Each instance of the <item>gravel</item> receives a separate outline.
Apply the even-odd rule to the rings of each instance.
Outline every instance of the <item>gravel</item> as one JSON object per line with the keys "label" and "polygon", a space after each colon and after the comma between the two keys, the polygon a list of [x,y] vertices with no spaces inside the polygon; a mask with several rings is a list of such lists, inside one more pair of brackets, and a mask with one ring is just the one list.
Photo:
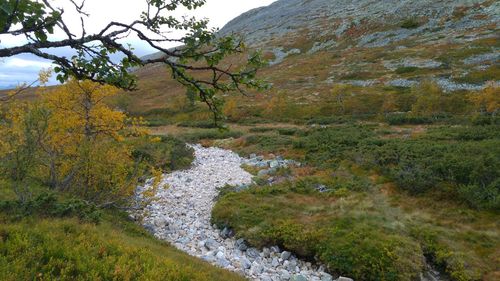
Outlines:
{"label": "gravel", "polygon": [[[220,230],[211,225],[210,220],[211,211],[219,188],[228,184],[233,186],[248,185],[252,183],[252,175],[241,168],[241,164],[254,160],[244,159],[233,152],[217,148],[204,148],[198,145],[192,145],[195,152],[195,159],[193,165],[189,170],[173,172],[164,176],[153,200],[141,211],[131,215],[137,218],[142,218],[142,224],[158,238],[169,242],[177,248],[191,255],[202,259],[214,265],[239,273],[252,280],[310,280],[315,281],[330,280],[331,276],[323,271],[322,268],[301,260],[288,251],[280,251],[279,247],[275,246],[263,249],[249,248],[244,239],[236,239],[230,235],[230,229]],[[151,187],[147,185],[138,189],[138,197]]]}

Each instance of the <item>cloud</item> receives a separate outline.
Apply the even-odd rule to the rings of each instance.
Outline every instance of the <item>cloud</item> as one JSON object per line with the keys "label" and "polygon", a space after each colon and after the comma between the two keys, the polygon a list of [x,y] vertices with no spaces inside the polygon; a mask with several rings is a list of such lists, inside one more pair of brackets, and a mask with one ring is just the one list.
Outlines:
{"label": "cloud", "polygon": [[43,61],[31,60],[15,57],[11,57],[13,58],[8,58],[5,65],[6,67],[23,68],[38,68],[36,69],[44,68],[48,68],[52,66],[52,64],[48,62]]}
{"label": "cloud", "polygon": [[[33,55],[25,54],[7,58],[0,60],[0,88],[11,88],[23,83],[29,83],[34,81],[37,79],[39,71],[43,68],[49,68],[53,65],[48,61],[37,57]],[[51,83],[55,84],[55,79],[51,79]]]}

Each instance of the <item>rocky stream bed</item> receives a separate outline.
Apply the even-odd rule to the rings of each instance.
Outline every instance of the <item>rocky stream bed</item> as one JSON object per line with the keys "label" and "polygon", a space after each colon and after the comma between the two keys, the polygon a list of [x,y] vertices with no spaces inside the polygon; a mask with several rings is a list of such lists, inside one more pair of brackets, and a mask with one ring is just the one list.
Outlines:
{"label": "rocky stream bed", "polygon": [[[332,276],[324,271],[322,267],[300,260],[288,251],[283,251],[276,246],[262,249],[253,248],[246,244],[244,239],[234,239],[229,229],[220,230],[211,225],[210,221],[211,211],[218,193],[218,189],[226,185],[237,186],[246,186],[252,182],[252,175],[241,168],[241,164],[250,162],[230,151],[217,148],[204,148],[198,145],[194,145],[195,157],[194,163],[189,170],[173,172],[164,176],[153,201],[149,204],[139,213],[134,215],[143,217],[142,224],[158,238],[169,242],[177,248],[193,256],[198,257],[220,267],[240,273],[251,280],[276,281],[286,280],[303,281],[309,280],[324,281],[334,280]],[[151,187],[147,185],[138,189],[138,196]],[[269,165],[276,166],[286,162],[286,160],[277,160]],[[339,277],[337,281],[348,281],[353,279]]]}
{"label": "rocky stream bed", "polygon": [[[191,145],[195,153],[195,159],[191,168],[183,171],[178,171],[164,175],[153,199],[144,208],[131,214],[135,218],[141,221],[144,227],[158,238],[169,242],[180,250],[220,267],[237,272],[251,280],[272,281],[290,280],[295,281],[334,281],[333,276],[324,271],[323,266],[299,259],[292,253],[284,251],[277,246],[260,249],[253,248],[246,243],[244,239],[236,239],[230,229],[219,230],[215,225],[211,225],[211,212],[220,188],[228,185],[237,187],[236,190],[248,188],[251,184],[253,176],[240,166],[244,164],[262,168],[259,174],[271,173],[277,168],[301,164],[291,160],[285,160],[279,157],[270,161],[255,155],[249,159],[240,157],[232,151],[216,148],[205,148],[199,145]],[[421,276],[420,281],[427,281],[446,280],[439,277],[439,273],[430,267]],[[137,197],[140,201],[144,192],[151,189],[151,184],[147,184],[138,188]],[[335,281],[353,281],[349,277],[338,277]],[[322,185],[317,190],[323,192]]]}

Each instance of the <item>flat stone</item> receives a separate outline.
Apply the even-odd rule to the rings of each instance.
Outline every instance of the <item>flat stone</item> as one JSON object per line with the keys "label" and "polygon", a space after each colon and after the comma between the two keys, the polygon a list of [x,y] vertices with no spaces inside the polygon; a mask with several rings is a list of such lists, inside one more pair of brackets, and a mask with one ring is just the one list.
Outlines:
{"label": "flat stone", "polygon": [[324,272],[322,273],[321,274],[321,281],[332,281],[333,279],[333,277],[329,274]]}
{"label": "flat stone", "polygon": [[246,250],[246,254],[249,258],[253,259],[257,259],[256,258],[260,257],[260,254],[258,250],[254,248],[249,248]]}
{"label": "flat stone", "polygon": [[345,277],[340,276],[336,281],[355,281],[353,279]]}

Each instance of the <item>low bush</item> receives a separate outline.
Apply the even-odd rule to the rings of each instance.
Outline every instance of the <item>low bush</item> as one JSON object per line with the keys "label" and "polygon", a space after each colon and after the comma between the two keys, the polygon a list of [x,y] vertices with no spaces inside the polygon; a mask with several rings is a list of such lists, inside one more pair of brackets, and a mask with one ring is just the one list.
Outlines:
{"label": "low bush", "polygon": [[90,224],[83,224],[73,219],[24,219],[18,222],[6,224],[0,222],[0,279],[7,281],[28,280],[171,280],[245,280],[237,274],[213,267],[202,261],[188,256],[153,238],[138,226],[124,218],[112,215],[108,220],[98,225]]}
{"label": "low bush", "polygon": [[496,125],[500,125],[500,116],[496,116],[478,115],[480,116],[475,116],[471,118],[471,123],[474,125],[479,126]]}
{"label": "low bush", "polygon": [[295,128],[280,128],[279,127],[278,132],[281,135],[285,135],[290,136],[294,135],[300,131],[299,129]]}
{"label": "low bush", "polygon": [[207,130],[202,130],[182,135],[181,138],[188,142],[197,142],[204,139],[211,139],[209,140],[218,139],[237,138],[242,137],[243,133],[239,131],[232,131],[224,129],[205,129]]}
{"label": "low bush", "polygon": [[[441,143],[434,140],[418,140],[403,142],[395,140],[386,142],[383,146],[375,147],[366,146],[363,150],[366,154],[372,151],[376,166],[393,179],[399,187],[414,194],[418,194],[430,190],[448,192],[444,189],[440,189],[439,185],[443,183],[450,184],[457,188],[461,185],[470,186],[492,186],[500,176],[500,146],[498,140],[490,140],[453,143]],[[494,205],[495,197],[490,196],[488,191],[483,197],[475,197],[485,199],[480,206],[489,206]],[[488,189],[478,189],[477,192],[486,191]],[[460,199],[455,196],[455,200]]]}
{"label": "low bush", "polygon": [[420,26],[420,22],[413,18],[411,18],[404,20],[401,24],[401,28],[410,29],[414,29],[419,27]]}
{"label": "low bush", "polygon": [[151,166],[164,172],[169,172],[175,170],[184,169],[189,167],[194,159],[193,150],[188,147],[181,141],[172,137],[160,137],[160,141],[154,142],[151,141],[141,142],[137,145],[132,153],[133,156],[138,162],[139,160],[147,162]]}
{"label": "low bush", "polygon": [[48,217],[55,217],[59,218],[68,217],[77,217],[82,221],[96,223],[100,222],[102,215],[100,210],[94,205],[80,199],[59,200],[55,193],[41,193],[41,194],[34,198],[26,201],[0,201],[0,212],[8,214],[9,219],[16,220],[27,216]]}
{"label": "low bush", "polygon": [[315,124],[320,125],[339,124],[343,124],[349,121],[344,117],[334,116],[330,116],[332,117],[317,117],[309,119],[307,122],[308,125],[313,125]]}
{"label": "low bush", "polygon": [[222,227],[229,226],[236,230],[237,235],[244,237],[253,245],[259,247],[273,245],[278,245],[303,257],[310,258],[316,257],[333,272],[352,277],[358,280],[413,280],[423,269],[423,254],[418,244],[412,239],[392,230],[385,229],[382,223],[378,223],[378,219],[370,213],[362,213],[346,211],[357,209],[351,198],[346,198],[347,205],[341,206],[335,203],[337,197],[316,191],[314,181],[301,181],[294,183],[289,183],[268,187],[255,187],[239,193],[228,193],[220,199],[213,210],[213,222]]}
{"label": "low bush", "polygon": [[185,121],[178,124],[177,126],[182,127],[203,128],[208,129],[214,128],[217,128],[217,126],[213,120],[204,120],[202,121]]}
{"label": "low bush", "polygon": [[385,121],[390,125],[413,125],[428,124],[432,124],[435,120],[429,117],[419,116],[414,116],[410,114],[406,113],[397,113],[393,114],[389,114],[385,116]]}
{"label": "low bush", "polygon": [[429,228],[417,226],[412,228],[410,232],[413,237],[419,241],[422,246],[424,254],[431,262],[438,266],[440,270],[444,272],[454,280],[460,281],[477,280],[481,280],[481,275],[480,271],[470,267],[467,263],[464,254],[453,250],[439,238],[444,236],[443,234]]}
{"label": "low bush", "polygon": [[415,72],[420,69],[418,67],[408,66],[406,67],[398,67],[395,71],[396,74],[400,74],[411,73]]}
{"label": "low bush", "polygon": [[250,127],[249,132],[254,133],[263,133],[275,131],[277,129],[270,127],[253,127],[255,128],[251,128]]}

